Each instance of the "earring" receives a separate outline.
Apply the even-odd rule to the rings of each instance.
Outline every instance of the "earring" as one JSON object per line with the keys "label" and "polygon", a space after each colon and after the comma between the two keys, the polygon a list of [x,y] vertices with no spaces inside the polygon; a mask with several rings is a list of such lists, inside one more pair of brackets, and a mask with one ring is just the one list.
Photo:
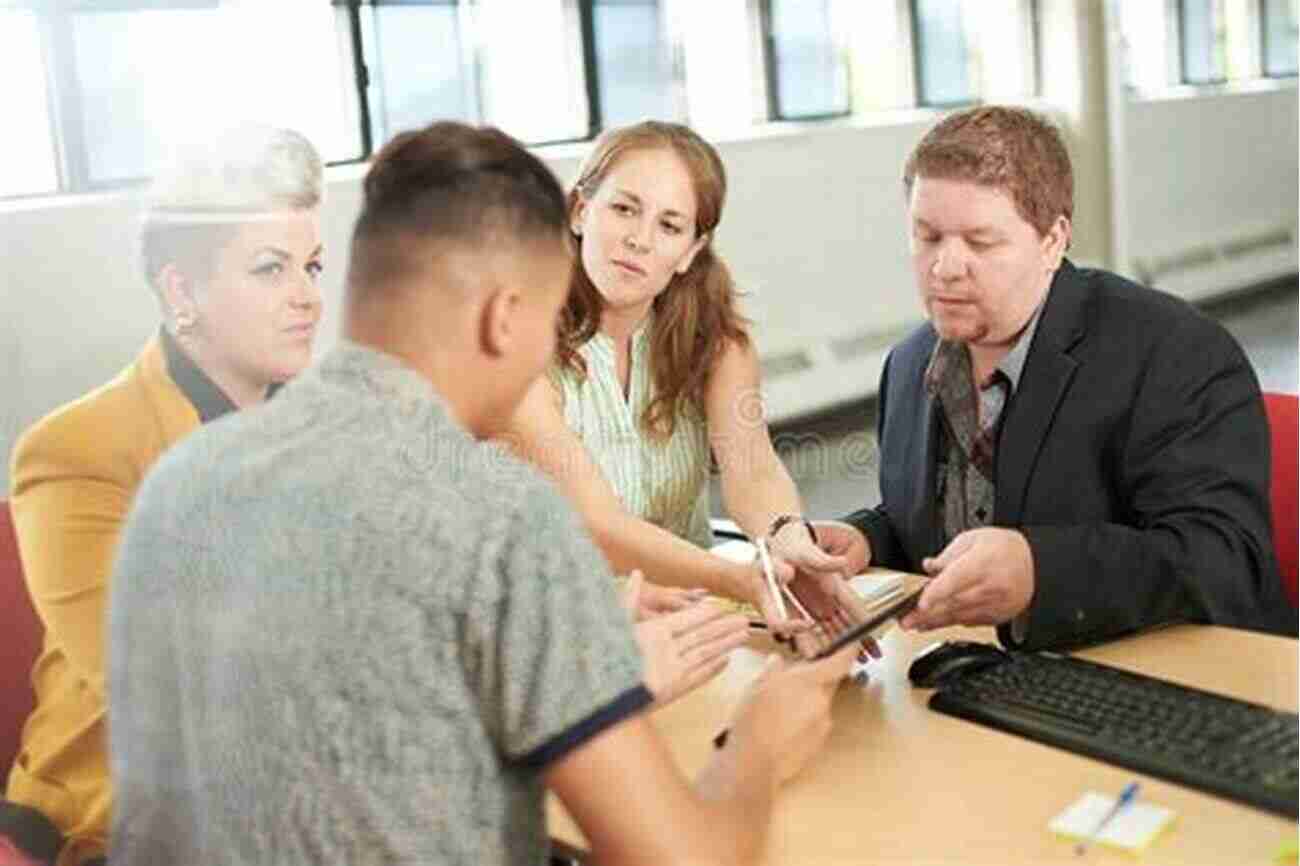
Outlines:
{"label": "earring", "polygon": [[571,231],[574,236],[580,238],[582,235],[581,230],[579,225],[573,224],[571,227]]}
{"label": "earring", "polygon": [[175,329],[178,337],[189,334],[195,327],[197,323],[197,317],[191,312],[176,312],[174,315]]}

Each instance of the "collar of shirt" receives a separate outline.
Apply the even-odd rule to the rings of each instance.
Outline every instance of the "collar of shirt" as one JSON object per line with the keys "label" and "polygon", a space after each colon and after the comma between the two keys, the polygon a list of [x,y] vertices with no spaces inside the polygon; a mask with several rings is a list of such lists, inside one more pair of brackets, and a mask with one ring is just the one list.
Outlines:
{"label": "collar of shirt", "polygon": [[[969,361],[963,364],[960,355],[969,355],[964,344],[940,339],[936,344],[924,375],[925,385],[930,394],[937,396],[953,377],[970,376]],[[1043,299],[1033,313],[1009,351],[994,368],[1006,377],[1008,395],[1016,390],[1023,373],[1029,351],[1047,299],[1046,293]],[[958,382],[957,388],[965,387]]]}
{"label": "collar of shirt", "polygon": [[[653,309],[639,325],[632,334],[630,340],[630,351],[634,358],[643,353],[648,346],[653,329],[655,314]],[[616,345],[614,340],[598,328],[592,338],[587,345],[612,361],[615,356]]]}
{"label": "collar of shirt", "polygon": [[1008,393],[1015,391],[1018,386],[1037,327],[1047,300],[1047,293],[1044,297],[1021,332],[1016,342],[996,366],[997,370],[1001,372],[1008,380]]}
{"label": "collar of shirt", "polygon": [[[165,328],[160,327],[160,341],[164,354],[168,373],[187,399],[197,410],[202,424],[237,410],[237,406],[194,362],[184,351],[172,335]],[[276,382],[267,387],[266,398],[270,399],[282,388],[284,383]]]}
{"label": "collar of shirt", "polygon": [[166,362],[168,373],[187,399],[196,409],[203,424],[238,409],[233,402],[194,362],[183,350],[172,335],[164,328],[160,328],[160,340]]}

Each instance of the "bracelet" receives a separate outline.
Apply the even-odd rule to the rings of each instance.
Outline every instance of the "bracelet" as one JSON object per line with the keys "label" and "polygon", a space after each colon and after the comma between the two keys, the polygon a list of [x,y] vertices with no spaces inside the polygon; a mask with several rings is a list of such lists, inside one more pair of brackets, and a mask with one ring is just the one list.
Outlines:
{"label": "bracelet", "polygon": [[817,533],[811,522],[801,515],[791,514],[788,513],[777,516],[771,524],[766,534],[768,538],[774,538],[778,532],[788,524],[792,522],[801,522],[807,530],[814,544],[819,544]]}

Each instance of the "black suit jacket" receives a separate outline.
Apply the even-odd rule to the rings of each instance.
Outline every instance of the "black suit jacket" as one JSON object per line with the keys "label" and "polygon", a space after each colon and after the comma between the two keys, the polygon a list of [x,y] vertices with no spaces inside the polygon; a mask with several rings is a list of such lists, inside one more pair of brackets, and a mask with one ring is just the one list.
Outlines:
{"label": "black suit jacket", "polygon": [[[1197,621],[1295,634],[1298,620],[1284,597],[1271,541],[1269,499],[1269,435],[1257,378],[1236,342],[1223,328],[1180,300],[1102,271],[1078,269],[1066,260],[1056,274],[1019,382],[1004,410],[996,449],[994,525],[1019,528],[1028,540],[1037,574],[1024,647],[1080,646],[1167,621]],[[923,386],[923,376],[938,336],[927,323],[893,349],[881,374],[879,420],[881,505],[846,518],[869,537],[875,564],[912,571],[941,548],[941,519],[936,500],[938,408]],[[1003,643],[1012,642],[1008,626],[998,630]]]}

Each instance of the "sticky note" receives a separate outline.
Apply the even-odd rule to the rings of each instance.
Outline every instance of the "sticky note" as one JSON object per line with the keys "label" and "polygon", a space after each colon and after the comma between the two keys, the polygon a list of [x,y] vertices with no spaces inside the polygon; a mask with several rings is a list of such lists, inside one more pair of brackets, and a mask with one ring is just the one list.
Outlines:
{"label": "sticky note", "polygon": [[[1141,851],[1174,820],[1176,814],[1171,809],[1140,800],[1123,808],[1095,838],[1094,843],[1131,851]],[[1116,797],[1089,791],[1050,821],[1049,828],[1052,832],[1077,841],[1087,838],[1114,806]]]}

